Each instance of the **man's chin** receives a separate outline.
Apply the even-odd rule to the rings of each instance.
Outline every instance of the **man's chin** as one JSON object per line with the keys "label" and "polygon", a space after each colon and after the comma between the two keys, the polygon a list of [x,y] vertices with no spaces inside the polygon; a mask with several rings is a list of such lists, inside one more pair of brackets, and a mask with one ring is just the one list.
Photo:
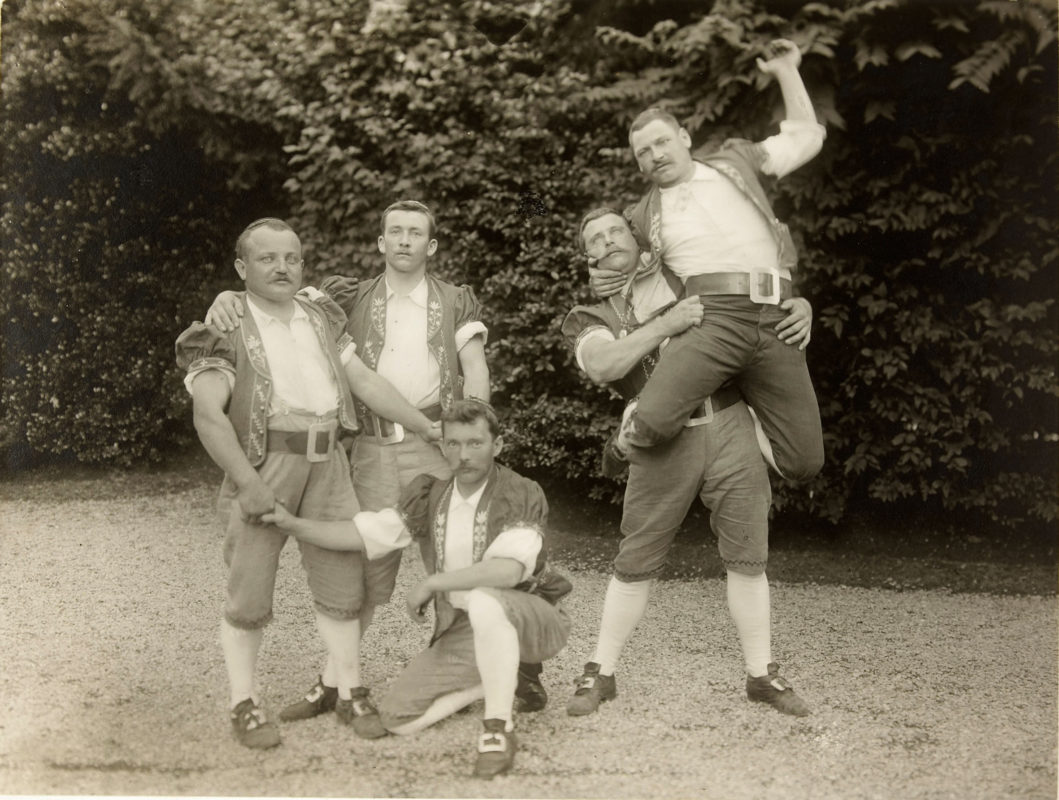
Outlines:
{"label": "man's chin", "polygon": [[616,252],[601,259],[597,262],[598,267],[617,272],[627,275],[636,268],[636,258],[627,252]]}

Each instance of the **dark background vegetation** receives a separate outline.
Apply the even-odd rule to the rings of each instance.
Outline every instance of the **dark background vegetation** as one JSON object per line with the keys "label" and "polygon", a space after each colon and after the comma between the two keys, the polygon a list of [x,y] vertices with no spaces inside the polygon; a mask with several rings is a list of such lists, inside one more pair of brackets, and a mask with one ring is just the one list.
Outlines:
{"label": "dark background vegetation", "polygon": [[231,244],[246,222],[261,215],[287,216],[303,236],[310,282],[333,272],[368,277],[383,267],[375,245],[380,210],[397,198],[416,197],[436,208],[440,229],[436,273],[474,287],[486,307],[495,401],[509,425],[510,465],[564,484],[574,495],[613,499],[621,488],[596,472],[601,444],[617,422],[618,400],[580,377],[558,333],[566,309],[589,296],[573,233],[581,212],[601,202],[625,205],[643,189],[625,144],[625,126],[642,107],[663,102],[685,121],[696,143],[732,135],[762,137],[775,130],[783,105],[753,64],[765,42],[781,35],[803,51],[802,72],[829,136],[819,157],[774,188],[775,205],[800,240],[802,288],[817,312],[809,358],[824,417],[828,463],[809,487],[776,486],[780,513],[838,521],[871,514],[908,526],[942,515],[964,530],[1052,529],[1057,513],[1057,112],[1056,7],[1051,2],[874,0],[859,2],[602,0],[419,2],[370,25],[368,3],[348,0],[72,0],[57,2],[10,0],[3,4],[2,232],[4,376],[0,444],[9,473],[42,462],[141,466],[194,446],[188,404],[171,352],[176,334],[204,312],[215,292],[235,285]]}

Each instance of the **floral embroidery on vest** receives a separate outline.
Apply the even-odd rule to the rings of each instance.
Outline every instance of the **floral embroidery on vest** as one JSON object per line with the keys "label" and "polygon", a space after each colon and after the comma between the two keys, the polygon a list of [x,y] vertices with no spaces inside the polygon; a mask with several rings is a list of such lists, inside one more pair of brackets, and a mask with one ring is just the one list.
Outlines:
{"label": "floral embroidery on vest", "polygon": [[489,512],[489,503],[487,502],[485,508],[476,511],[473,528],[473,533],[472,558],[474,563],[480,562],[485,551],[487,543],[487,527]]}
{"label": "floral embroidery on vest", "polygon": [[[439,499],[433,522],[433,541],[435,552],[436,572],[444,572],[444,553],[447,528],[447,512],[454,489],[455,482],[451,481],[443,491]],[[488,530],[489,508],[491,504],[490,486],[483,495],[474,517],[472,539],[472,563],[477,563],[481,561],[488,544]]]}
{"label": "floral embroidery on vest", "polygon": [[444,572],[444,543],[447,520],[447,511],[451,498],[454,482],[450,482],[443,491],[438,503],[433,524],[433,540],[435,552],[435,572]]}
{"label": "floral embroidery on vest", "polygon": [[379,281],[370,300],[370,312],[371,324],[367,332],[365,344],[364,361],[371,369],[376,370],[384,344],[386,325],[386,286],[385,281]]}
{"label": "floral embroidery on vest", "polygon": [[443,330],[444,308],[433,281],[428,278],[427,331],[427,344],[439,367],[440,376],[439,397],[441,405],[445,408],[451,405],[455,398],[448,352],[444,341]]}

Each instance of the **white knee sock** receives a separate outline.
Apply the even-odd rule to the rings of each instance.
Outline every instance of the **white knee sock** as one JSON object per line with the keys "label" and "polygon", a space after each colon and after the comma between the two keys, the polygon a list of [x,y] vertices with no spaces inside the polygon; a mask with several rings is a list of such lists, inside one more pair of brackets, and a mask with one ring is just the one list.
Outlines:
{"label": "white knee sock", "polygon": [[255,681],[257,657],[263,637],[263,629],[248,630],[234,627],[226,620],[222,620],[220,634],[220,638],[230,685],[230,707],[234,708],[238,703],[250,697],[256,704],[260,701]]}
{"label": "white knee sock", "polygon": [[[323,670],[321,673],[321,683],[327,687],[336,687],[338,684],[338,675],[333,657],[329,654]],[[359,617],[359,639],[362,640],[364,635],[374,616],[376,606],[365,604],[362,608]],[[354,688],[360,684],[353,684]]]}
{"label": "white knee sock", "polygon": [[492,596],[484,592],[473,590],[468,594],[468,615],[473,632],[476,664],[482,681],[485,703],[484,719],[502,719],[510,723],[512,718],[512,709],[517,682],[517,674],[520,657],[520,651],[517,631],[507,617],[501,604]]}
{"label": "white knee sock", "polygon": [[351,698],[351,689],[361,685],[360,664],[360,624],[358,619],[338,620],[326,616],[317,610],[315,615],[318,630],[328,651],[328,658],[324,670],[325,678],[333,677],[326,674],[331,670],[335,682],[331,685],[337,686],[339,698],[347,700]]}
{"label": "white knee sock", "polygon": [[767,675],[767,665],[771,662],[770,601],[769,585],[765,574],[750,576],[729,570],[727,574],[727,597],[730,614],[738,633],[748,675],[755,677]]}
{"label": "white knee sock", "polygon": [[593,661],[600,664],[600,675],[613,675],[623,647],[644,615],[648,602],[651,584],[650,580],[626,582],[612,576],[607,588],[596,650]]}

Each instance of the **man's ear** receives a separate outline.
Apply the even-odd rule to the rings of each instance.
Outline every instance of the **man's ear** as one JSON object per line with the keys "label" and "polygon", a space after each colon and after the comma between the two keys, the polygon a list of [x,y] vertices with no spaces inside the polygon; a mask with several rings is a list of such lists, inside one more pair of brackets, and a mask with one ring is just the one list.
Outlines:
{"label": "man's ear", "polygon": [[690,135],[685,128],[681,127],[678,132],[678,138],[681,143],[690,150],[692,145],[692,141]]}
{"label": "man's ear", "polygon": [[377,239],[378,249],[381,254],[385,254],[386,251],[385,246],[385,238],[381,235]]}
{"label": "man's ear", "polygon": [[438,242],[436,239],[432,239],[428,242],[427,251],[427,256],[433,256],[437,250],[438,246]]}
{"label": "man's ear", "polygon": [[237,258],[234,263],[235,269],[240,278],[245,281],[246,279],[246,267],[245,262],[241,259]]}
{"label": "man's ear", "polygon": [[494,441],[493,455],[495,456],[500,454],[503,448],[503,444],[504,444],[502,436],[498,434],[495,438]]}

